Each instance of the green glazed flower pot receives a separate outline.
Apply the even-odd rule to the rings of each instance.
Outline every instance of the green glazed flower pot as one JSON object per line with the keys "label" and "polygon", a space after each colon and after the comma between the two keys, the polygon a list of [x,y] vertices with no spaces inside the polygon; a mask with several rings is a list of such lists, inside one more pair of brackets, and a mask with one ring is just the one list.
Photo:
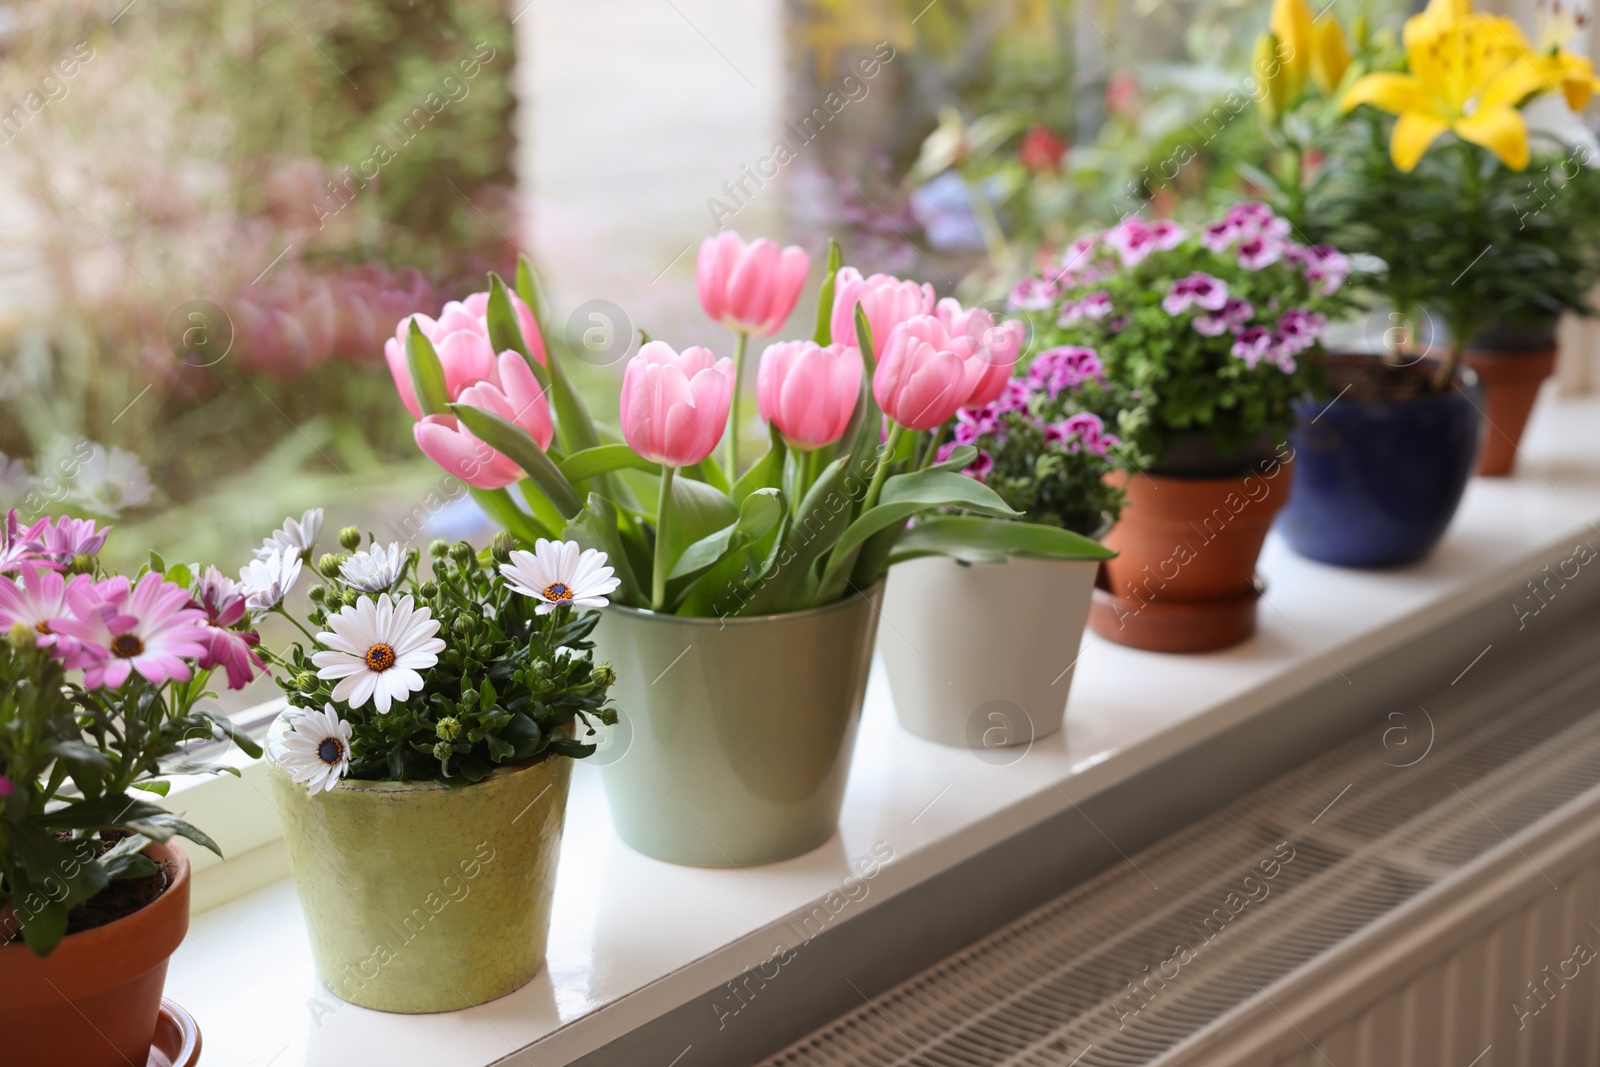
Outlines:
{"label": "green glazed flower pot", "polygon": [[620,716],[612,742],[598,755],[617,833],[635,850],[672,863],[719,867],[754,865],[798,856],[825,843],[835,833],[863,702],[883,590],[881,582],[868,591],[819,608],[789,614],[721,619],[662,615],[614,605],[604,609],[595,636],[598,658],[611,662],[618,676],[612,692]]}
{"label": "green glazed flower pot", "polygon": [[409,1013],[452,1011],[485,1002],[513,991],[531,980],[543,965],[572,761],[555,755],[523,767],[499,770],[478,784],[452,788],[433,781],[345,781],[314,798],[277,763],[289,722],[281,716],[268,734],[269,773],[320,980],[338,997],[363,1007]]}

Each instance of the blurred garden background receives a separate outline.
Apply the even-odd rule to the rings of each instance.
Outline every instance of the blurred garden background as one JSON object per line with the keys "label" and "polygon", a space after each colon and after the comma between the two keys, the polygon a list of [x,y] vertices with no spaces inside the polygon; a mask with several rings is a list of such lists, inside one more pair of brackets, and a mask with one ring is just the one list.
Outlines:
{"label": "blurred garden background", "polygon": [[[1131,213],[1198,218],[1260,190],[1239,160],[1258,157],[1263,125],[1239,84],[1270,9],[1265,0],[593,0],[578,5],[546,0],[11,0],[0,4],[0,499],[27,517],[64,511],[113,521],[118,549],[135,557],[158,541],[179,555],[236,560],[285,514],[323,505],[335,527],[356,520],[388,541],[473,532],[472,504],[416,450],[381,354],[399,319],[483,288],[486,270],[510,276],[519,250],[531,255],[551,293],[553,342],[568,346],[595,408],[604,415],[638,332],[728,352],[733,337],[705,324],[694,297],[694,247],[723,226],[806,245],[817,263],[830,233],[862,270],[886,270],[997,307],[1012,283],[1083,230]],[[1336,0],[1340,22],[1381,43],[1413,9],[1401,0]]]}

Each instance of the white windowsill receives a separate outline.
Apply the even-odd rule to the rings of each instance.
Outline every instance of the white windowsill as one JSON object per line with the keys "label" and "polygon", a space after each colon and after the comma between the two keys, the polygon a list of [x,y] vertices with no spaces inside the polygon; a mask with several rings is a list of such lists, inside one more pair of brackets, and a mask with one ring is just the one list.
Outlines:
{"label": "white windowsill", "polygon": [[[876,849],[894,854],[832,921],[843,922],[991,845],[1143,770],[1456,615],[1571,550],[1579,538],[1600,549],[1600,459],[1592,445],[1600,399],[1560,400],[1547,388],[1530,426],[1521,473],[1512,479],[1475,479],[1445,543],[1421,566],[1386,572],[1346,571],[1308,563],[1270,539],[1260,567],[1269,585],[1255,639],[1217,655],[1181,657],[1135,652],[1087,635],[1074,679],[1066,730],[1037,744],[1015,765],[994,767],[966,751],[927,743],[899,729],[882,671],[874,672],[838,836],[819,850],[790,862],[735,872],[676,867],[639,856],[614,838],[598,771],[579,765],[573,778],[547,967],[526,988],[478,1009],[430,1016],[389,1015],[342,1004],[316,982],[294,887],[284,878],[198,915],[170,968],[166,993],[196,1016],[204,1035],[207,1060],[247,1067],[372,1063],[483,1067],[539,1040],[532,1063],[561,1065],[735,977],[804,938],[791,923],[840,886]],[[258,767],[241,781],[202,787],[174,794],[171,802],[216,836],[233,859],[201,875],[212,897],[271,874],[281,860]],[[230,806],[243,814],[238,828],[217,823]]]}

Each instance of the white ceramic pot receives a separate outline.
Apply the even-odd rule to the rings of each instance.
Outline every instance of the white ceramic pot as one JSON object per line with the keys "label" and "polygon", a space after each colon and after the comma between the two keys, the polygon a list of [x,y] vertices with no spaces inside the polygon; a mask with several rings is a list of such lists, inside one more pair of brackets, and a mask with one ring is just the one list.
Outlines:
{"label": "white ceramic pot", "polygon": [[900,721],[912,733],[943,744],[983,751],[1028,743],[1061,729],[1072,679],[1098,566],[1098,561],[1014,559],[1001,563],[962,564],[943,557],[925,557],[898,564],[890,570],[879,642]]}

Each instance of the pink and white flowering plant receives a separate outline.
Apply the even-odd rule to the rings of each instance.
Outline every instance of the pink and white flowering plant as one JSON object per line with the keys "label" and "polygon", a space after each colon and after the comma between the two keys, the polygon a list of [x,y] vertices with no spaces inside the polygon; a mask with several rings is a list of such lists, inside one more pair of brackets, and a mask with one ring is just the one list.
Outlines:
{"label": "pink and white flowering plant", "polygon": [[[1115,432],[1136,452],[1160,464],[1183,438],[1202,438],[1224,454],[1234,454],[1264,437],[1284,434],[1295,423],[1292,401],[1320,390],[1320,377],[1313,357],[1330,319],[1351,305],[1341,287],[1351,268],[1348,259],[1332,247],[1298,244],[1288,222],[1263,203],[1236,204],[1222,219],[1192,231],[1175,223],[1129,218],[1070,247],[1059,265],[1019,284],[1011,302],[1031,318],[1043,347],[1078,346],[1094,350],[1104,365],[1106,390],[1114,398]],[[1054,287],[1055,300],[1039,307],[1039,292]]]}
{"label": "pink and white flowering plant", "polygon": [[[686,615],[768,615],[826,604],[871,587],[883,576],[909,517],[956,508],[978,523],[927,551],[957,551],[964,535],[1036,554],[1099,558],[1105,550],[1074,533],[997,521],[1019,517],[990,487],[960,474],[978,455],[970,444],[939,455],[939,436],[959,410],[983,408],[1002,397],[1027,337],[1022,323],[936,297],[931,286],[846,267],[832,243],[811,338],[772,341],[762,354],[755,378],[769,446],[755,462],[722,467],[719,457],[741,380],[738,363],[747,338],[778,331],[804,281],[803,254],[725,234],[708,240],[700,256],[700,296],[708,316],[736,330],[735,358],[721,357],[703,345],[646,341],[623,369],[619,443],[606,443],[564,374],[559,338],[536,356],[505,283],[493,276],[483,311],[487,351],[521,354],[548,402],[550,433],[545,437],[492,405],[475,401],[471,382],[451,373],[423,321],[404,327],[405,367],[395,377],[412,412],[471,438],[470,450],[428,452],[449,469],[471,459],[495,473],[491,482],[467,480],[477,501],[524,546],[562,539],[605,554],[620,583],[612,599],[621,605]],[[544,301],[525,263],[517,273],[517,294],[534,315],[533,332],[543,337]],[[527,508],[506,492],[514,483]]]}
{"label": "pink and white flowering plant", "polygon": [[151,842],[181,836],[216,851],[206,834],[133,791],[165,795],[169,775],[232,769],[189,756],[189,749],[229,739],[253,756],[261,752],[212,702],[211,678],[220,670],[230,688],[242,688],[265,668],[243,590],[212,568],[165,564],[157,554],[133,576],[108,572],[97,559],[108,531],[84,520],[46,517],[24,528],[13,509],[5,518],[0,564],[0,783],[0,943],[19,937],[44,956],[75,926],[74,910],[118,879],[156,878],[157,866],[141,852]]}

